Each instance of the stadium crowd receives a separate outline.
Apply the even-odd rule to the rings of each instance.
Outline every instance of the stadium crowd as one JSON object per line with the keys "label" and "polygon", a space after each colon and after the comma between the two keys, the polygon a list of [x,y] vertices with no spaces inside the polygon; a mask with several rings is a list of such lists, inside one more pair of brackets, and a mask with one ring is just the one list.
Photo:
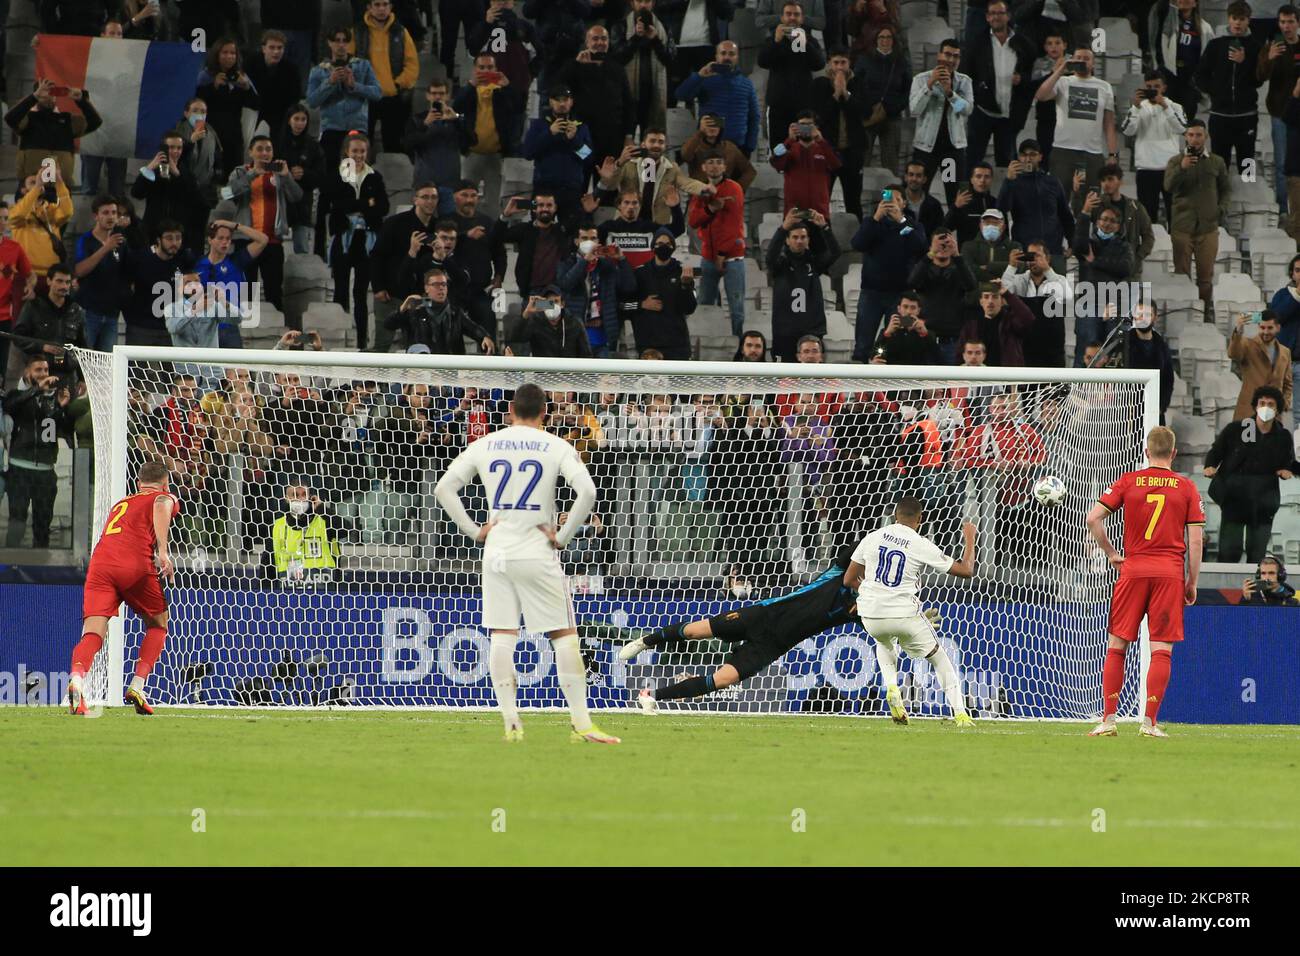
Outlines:
{"label": "stadium crowd", "polygon": [[[1211,23],[1196,2],[968,1],[960,28],[921,36],[917,23],[935,4],[866,0],[596,0],[464,0],[311,2],[13,1],[37,19],[37,34],[156,40],[208,38],[192,96],[147,163],[77,149],[119,106],[36,75],[29,89],[9,77],[5,123],[16,145],[13,202],[0,202],[0,334],[10,545],[48,546],[59,445],[94,441],[86,385],[65,345],[108,351],[118,344],[242,348],[250,297],[286,322],[276,347],[690,360],[701,355],[697,315],[724,306],[737,361],[824,362],[836,315],[851,313],[851,362],[1006,367],[1120,366],[1159,369],[1161,418],[1174,401],[1176,360],[1157,301],[1141,293],[1159,237],[1167,239],[1173,272],[1189,276],[1207,324],[1215,315],[1216,264],[1235,189],[1271,174],[1278,223],[1300,240],[1300,13],[1291,5],[1233,2]],[[776,494],[777,477],[736,463],[798,464],[805,493],[801,519],[778,558],[798,571],[818,546],[846,541],[864,515],[836,506],[865,467],[908,482],[959,514],[958,474],[996,468],[1002,505],[1020,505],[1057,412],[1051,399],[974,387],[898,395],[678,396],[556,395],[555,424],[593,460],[666,441],[675,454],[641,476],[651,494],[728,501]],[[176,365],[130,404],[134,448],[169,462],[183,490],[226,488],[238,457],[243,549],[268,541],[291,501],[320,502],[292,518],[324,516],[332,539],[398,535],[421,507],[424,475],[503,418],[502,395],[278,375],[258,382],[230,367]],[[1294,347],[1300,324],[1300,255],[1266,307],[1238,318],[1223,350],[1241,373],[1240,397],[1202,467],[1223,510],[1220,557],[1260,561],[1295,458],[1290,429]],[[352,316],[344,340],[308,327],[286,301],[286,272],[310,256],[326,262],[333,300]],[[1125,97],[1103,77],[1092,33],[1103,16],[1128,17],[1144,69]],[[733,581],[758,573],[738,565],[772,529],[748,518],[726,528],[719,548]],[[602,513],[578,539],[591,564],[607,562],[616,522]],[[1266,99],[1273,164],[1256,162],[1260,92]],[[187,533],[198,548],[219,533],[191,514]],[[1264,445],[1240,440],[1245,425],[1272,436]],[[513,189],[519,161],[529,164],[530,188]],[[675,436],[655,422],[705,422]],[[776,184],[772,211],[758,197],[764,182]],[[182,293],[159,304],[158,283]]]}

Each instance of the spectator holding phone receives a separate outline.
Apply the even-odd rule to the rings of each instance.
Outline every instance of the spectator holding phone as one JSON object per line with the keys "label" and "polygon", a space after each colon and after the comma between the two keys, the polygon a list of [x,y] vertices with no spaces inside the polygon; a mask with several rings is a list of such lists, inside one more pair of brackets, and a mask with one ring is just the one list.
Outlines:
{"label": "spectator holding phone", "polygon": [[812,74],[825,68],[827,62],[824,50],[804,23],[804,8],[795,0],[787,0],[781,5],[780,20],[771,32],[771,36],[759,51],[757,61],[759,67],[769,70],[766,92],[769,133],[787,130],[796,120],[800,111],[812,101]]}
{"label": "spectator holding phone", "polygon": [[995,367],[1025,367],[1024,343],[1032,328],[1035,318],[1034,314],[1018,297],[1002,288],[1000,280],[980,283],[978,305],[968,313],[959,337],[959,353],[964,357],[966,344],[971,341],[984,343],[986,364]]}
{"label": "spectator holding phone", "polygon": [[1049,169],[1066,191],[1070,190],[1076,169],[1084,168],[1088,185],[1097,185],[1102,164],[1119,160],[1119,142],[1115,119],[1115,98],[1111,84],[1093,75],[1094,55],[1089,47],[1080,47],[1074,51],[1073,57],[1060,60],[1035,93],[1036,101],[1054,101],[1056,105],[1055,139]]}
{"label": "spectator holding phone", "polygon": [[495,57],[490,52],[481,52],[475,56],[470,83],[459,88],[453,99],[453,108],[464,117],[463,124],[470,138],[470,144],[461,161],[462,173],[467,180],[483,183],[482,207],[485,214],[494,217],[500,213],[500,199],[504,158],[519,154],[524,106],[522,95],[505,74],[497,69]]}
{"label": "spectator holding phone", "polygon": [[283,311],[284,242],[292,238],[289,208],[302,200],[303,192],[299,180],[292,175],[286,160],[275,158],[273,141],[266,134],[252,136],[248,150],[250,162],[232,171],[224,196],[236,202],[235,221],[248,225],[268,237],[268,245],[249,271],[247,278],[254,281],[260,276],[266,297],[277,309]]}
{"label": "spectator holding phone", "polygon": [[[668,38],[675,46],[675,55],[670,64],[668,79],[668,106],[675,106],[679,100],[694,98],[695,94],[686,95],[681,92],[681,85],[709,62],[721,62],[715,53],[723,40],[727,29],[725,24],[733,19],[734,8],[743,5],[732,0],[659,0],[658,12],[665,26]],[[757,113],[757,103],[755,99],[754,108]]]}
{"label": "spectator holding phone", "polygon": [[[690,176],[667,156],[667,134],[662,128],[646,129],[640,146],[627,145],[618,158],[607,157],[598,169],[600,190],[617,191],[620,197],[629,190],[638,194],[640,212],[657,226],[672,225],[678,235],[684,230],[683,204],[688,196],[698,194],[704,184]],[[634,263],[634,269],[642,263]]]}
{"label": "spectator holding phone", "polygon": [[[578,228],[573,250],[557,269],[558,286],[564,294],[567,313],[580,320],[585,327],[593,356],[603,358],[617,352],[621,344],[623,322],[627,313],[635,314],[637,285],[631,262],[619,246],[602,240],[596,227],[590,223],[581,223]],[[650,224],[651,236],[655,227]]]}
{"label": "spectator holding phone", "polygon": [[433,267],[425,273],[423,281],[423,295],[416,293],[405,298],[398,311],[385,320],[389,329],[402,331],[409,351],[411,346],[424,345],[431,354],[460,355],[466,354],[464,341],[468,337],[482,353],[490,355],[497,351],[492,331],[477,323],[452,300],[449,277],[443,268]]}
{"label": "spectator holding phone", "polygon": [[938,355],[933,336],[929,332],[921,313],[919,295],[914,291],[908,290],[900,296],[892,313],[881,331],[877,344],[882,351],[881,356],[887,364],[929,365],[936,364]]}
{"label": "spectator holding phone", "polygon": [[20,548],[26,529],[30,507],[32,528],[32,548],[48,548],[55,500],[59,491],[55,471],[59,439],[71,433],[72,421],[68,408],[71,398],[71,383],[60,375],[51,373],[46,355],[32,352],[28,357],[22,378],[15,389],[3,397],[0,410],[14,422],[9,451],[9,468],[5,488],[9,501],[9,516],[5,547],[12,549]]}
{"label": "spectator holding phone", "polygon": [[[926,233],[904,201],[902,189],[897,185],[885,188],[873,215],[864,220],[851,241],[852,249],[862,253],[861,287],[855,323],[853,362],[870,361],[872,347],[877,338],[881,320],[896,308],[900,294],[907,290],[906,281],[916,263],[924,256],[927,246]],[[923,171],[917,163],[917,173],[923,177]]]}
{"label": "spectator holding phone", "polygon": [[772,286],[772,353],[778,360],[793,362],[797,357],[797,341],[808,335],[824,337],[826,333],[826,308],[821,281],[840,254],[840,248],[825,216],[817,210],[789,209],[771,241],[766,262],[768,279]]}
{"label": "spectator holding phone", "polygon": [[521,197],[511,197],[503,213],[503,219],[526,209],[532,211],[530,220],[504,224],[503,242],[516,244],[518,252],[515,270],[516,283],[521,294],[527,295],[544,288],[557,287],[559,263],[568,255],[571,241],[568,231],[557,219],[558,205],[554,193],[546,190],[535,191],[531,203],[521,201]]}
{"label": "spectator holding phone", "polygon": [[702,164],[702,156],[716,150],[722,153],[726,164],[725,177],[737,181],[743,192],[753,181],[758,173],[744,153],[736,144],[722,136],[726,118],[712,113],[704,113],[700,116],[697,131],[681,146],[680,155],[686,171],[692,179],[702,183],[705,179]]}
{"label": "spectator holding phone", "polygon": [[[1258,388],[1266,386],[1276,389],[1280,396],[1277,408],[1278,412],[1290,411],[1292,405],[1293,383],[1292,354],[1289,348],[1276,340],[1280,325],[1272,310],[1266,309],[1258,313],[1237,315],[1228,345],[1228,355],[1238,367],[1242,381],[1234,417],[1239,420],[1251,416],[1252,398]],[[1243,334],[1247,323],[1257,326],[1257,334],[1251,337]]]}
{"label": "spectator holding phone", "polygon": [[594,161],[593,134],[588,125],[573,114],[574,96],[568,85],[560,84],[550,89],[548,99],[549,107],[541,117],[532,120],[525,135],[522,156],[533,161],[534,193],[545,192],[555,196],[561,218],[567,218],[577,214]]}
{"label": "spectator holding phone", "polygon": [[716,150],[705,155],[702,163],[707,182],[707,187],[691,199],[688,216],[689,225],[696,230],[701,244],[701,280],[698,298],[700,304],[712,305],[720,303],[719,283],[725,284],[733,334],[739,336],[744,328],[745,271],[744,266],[744,195],[738,183],[725,177],[726,163],[722,153]]}
{"label": "spectator holding phone", "polygon": [[946,159],[955,163],[955,177],[944,176],[944,186],[947,202],[951,206],[955,199],[958,182],[966,179],[967,126],[974,103],[974,92],[971,77],[957,71],[961,58],[961,44],[954,39],[941,42],[936,68],[913,78],[909,98],[909,109],[917,120],[912,160],[923,164],[926,172],[925,190],[928,194],[931,180]]}
{"label": "spectator holding phone", "polygon": [[[352,28],[344,26],[331,29],[327,37],[330,57],[312,69],[308,80],[307,105],[320,110],[320,146],[328,168],[341,153],[344,138],[351,132],[370,128],[370,114],[384,95],[371,64],[365,59],[351,53],[353,37]],[[324,188],[317,209],[314,240],[314,250],[322,259],[326,258],[328,210]]]}
{"label": "spectator holding phone", "polygon": [[273,350],[324,351],[324,346],[319,332],[314,330],[305,332],[297,330],[288,329],[281,337],[273,347]]}
{"label": "spectator holding phone", "polygon": [[1172,355],[1168,343],[1154,327],[1157,315],[1155,304],[1147,302],[1134,305],[1132,312],[1132,327],[1124,337],[1122,356],[1122,367],[1127,368],[1157,369],[1160,373],[1159,386],[1159,402],[1160,424],[1165,425],[1165,417],[1171,400],[1174,381],[1174,371]]}
{"label": "spectator holding phone", "polygon": [[221,178],[228,178],[235,169],[245,151],[241,112],[245,109],[257,109],[260,105],[260,97],[250,78],[244,70],[236,41],[232,38],[223,38],[211,46],[204,67],[198,75],[195,96],[204,100],[208,107],[207,123],[220,141],[222,149],[220,173]]}
{"label": "spectator holding phone", "polygon": [[[208,210],[215,206],[218,200],[218,191],[227,177],[221,175],[220,171],[223,167],[221,144],[216,134],[208,127],[207,120],[208,107],[205,101],[196,97],[187,103],[182,119],[175,131],[182,136],[184,143],[181,164],[194,178]],[[206,228],[206,210],[201,227]]]}
{"label": "spectator holding phone", "polygon": [[607,156],[618,157],[624,147],[633,143],[636,130],[637,108],[624,66],[609,55],[609,31],[603,24],[597,23],[588,27],[585,37],[585,48],[560,71],[560,79],[571,89],[573,98],[572,114],[589,129],[594,156],[589,170]]}
{"label": "spectator holding phone", "polygon": [[131,196],[145,200],[144,224],[148,237],[157,237],[159,224],[165,221],[175,221],[183,224],[185,232],[185,245],[192,249],[201,247],[204,227],[211,207],[206,204],[197,184],[183,163],[184,137],[178,132],[174,131],[165,135],[159,145],[159,151],[148,164],[140,170],[131,188]]}
{"label": "spectator holding phone", "polygon": [[675,46],[664,25],[655,15],[655,0],[631,0],[628,10],[620,20],[611,23],[611,57],[623,66],[633,97],[636,113],[636,126],[643,138],[650,127],[665,129],[669,70],[676,53]]}
{"label": "spectator holding phone", "polygon": [[1213,151],[1228,163],[1235,149],[1239,173],[1247,168],[1245,161],[1254,158],[1258,117],[1258,88],[1262,81],[1257,74],[1256,67],[1262,46],[1268,38],[1254,35],[1250,29],[1251,7],[1243,0],[1234,0],[1227,7],[1228,31],[1206,43],[1196,71],[1196,86],[1210,97],[1208,128]]}
{"label": "spectator holding phone", "polygon": [[288,203],[288,215],[295,253],[306,254],[312,251],[309,234],[312,224],[311,212],[315,195],[324,182],[326,165],[320,145],[309,133],[310,112],[306,104],[298,103],[289,109],[285,122],[274,142],[274,154],[284,160],[291,176],[302,191],[301,199]]}
{"label": "spectator holding phone", "polygon": [[448,80],[436,75],[426,86],[427,111],[412,115],[408,120],[402,145],[414,161],[413,182],[429,181],[448,184],[448,195],[450,185],[461,178],[461,150],[468,148],[473,139],[463,117],[452,107]]}
{"label": "spectator holding phone", "polygon": [[959,254],[955,235],[948,229],[939,229],[931,236],[930,249],[927,257],[917,262],[908,278],[907,286],[917,291],[921,297],[922,313],[928,317],[930,330],[934,335],[940,355],[940,364],[955,365],[959,354],[958,339],[961,329],[965,296],[976,288],[975,276]]}
{"label": "spectator holding phone", "polygon": [[[1151,221],[1162,221],[1159,215],[1160,201],[1163,195],[1166,217],[1171,213],[1169,196],[1163,189],[1164,171],[1170,160],[1180,153],[1183,134],[1187,127],[1187,118],[1181,105],[1166,96],[1166,83],[1160,70],[1145,73],[1145,84],[1137,89],[1126,114],[1122,128],[1123,135],[1135,137],[1135,155],[1138,197]],[[1076,197],[1080,195],[1081,183],[1076,172],[1075,183]],[[1118,163],[1110,163],[1106,168],[1119,169]]]}
{"label": "spectator holding phone", "polygon": [[1196,257],[1196,281],[1207,310],[1212,306],[1214,264],[1218,250],[1218,229],[1227,217],[1230,182],[1225,162],[1220,157],[1205,151],[1206,131],[1204,120],[1191,120],[1184,134],[1186,152],[1170,159],[1166,167],[1164,187],[1173,197],[1170,232],[1173,247],[1174,271],[1190,275],[1192,256]]}
{"label": "spectator holding phone", "polygon": [[997,206],[997,196],[992,193],[993,169],[989,163],[981,161],[971,165],[969,183],[960,185],[953,203],[944,217],[942,224],[956,232],[960,246],[979,237],[984,214]]}
{"label": "spectator holding phone", "polygon": [[14,240],[23,250],[30,264],[37,294],[45,292],[47,271],[54,265],[63,261],[65,256],[62,231],[73,215],[73,203],[59,167],[56,163],[52,167],[54,178],[53,182],[43,182],[38,174],[31,174],[21,180],[14,204],[9,211],[9,227]]}
{"label": "spectator holding phone", "polygon": [[77,243],[74,275],[79,280],[78,299],[85,313],[84,324],[86,341],[90,348],[106,352],[111,351],[116,344],[120,309],[120,290],[122,286],[122,263],[126,238],[117,225],[117,204],[111,197],[100,196],[92,204],[93,228],[81,236]]}
{"label": "spectator holding phone", "polygon": [[[563,293],[557,286],[551,285],[540,290],[540,294],[529,295],[523,311],[526,338],[529,343],[531,354],[536,357],[574,358],[592,358],[592,352],[587,333],[580,320],[568,312],[563,301]],[[507,347],[506,354],[513,354]]]}
{"label": "spectator holding phone", "polygon": [[1061,255],[1066,237],[1074,232],[1074,220],[1065,188],[1058,179],[1041,167],[1042,153],[1037,140],[1025,139],[1019,145],[1019,158],[1010,164],[996,204],[1011,220],[1011,236],[1023,245],[1035,239],[1044,242],[1050,255]]}
{"label": "spectator holding phone", "polygon": [[[21,182],[31,175],[40,173],[45,159],[53,158],[64,181],[72,181],[75,141],[99,128],[103,120],[90,102],[89,92],[81,89],[58,87],[49,79],[38,79],[32,93],[14,105],[5,115],[5,123],[17,134],[18,142],[16,177]],[[80,112],[64,112],[57,108],[56,96],[69,96]]]}
{"label": "spectator holding phone", "polygon": [[[1256,66],[1256,78],[1262,83],[1267,81],[1266,107],[1270,116],[1274,158],[1287,156],[1288,142],[1288,131],[1284,118],[1285,109],[1300,76],[1300,11],[1290,3],[1279,7],[1277,15],[1277,32],[1272,33],[1260,50]],[[1279,212],[1285,214],[1288,207],[1287,187],[1284,177],[1276,176],[1274,186]]]}
{"label": "spectator holding phone", "polygon": [[733,41],[725,40],[716,45],[715,58],[684,79],[676,90],[678,100],[698,100],[698,114],[713,113],[722,119],[721,136],[735,145],[748,159],[756,148],[762,120],[756,89],[749,78],[738,72],[739,60],[739,48]]}
{"label": "spectator holding phone", "polygon": [[50,373],[70,381],[76,374],[74,360],[66,352],[64,345],[86,347],[85,332],[85,315],[81,305],[72,300],[72,269],[61,262],[49,267],[47,275],[47,289],[26,302],[13,331],[16,343],[28,357],[42,356],[47,360]]}
{"label": "spectator holding phone", "polygon": [[821,133],[816,116],[811,110],[802,110],[788,128],[788,138],[773,149],[772,165],[784,175],[783,197],[785,213],[795,209],[811,210],[827,218],[830,214],[830,190],[834,173],[842,167],[840,160]]}
{"label": "spectator holding phone", "polygon": [[1287,570],[1279,557],[1267,553],[1258,563],[1255,576],[1243,581],[1241,603],[1257,605],[1294,607],[1300,605],[1296,598],[1296,589],[1287,582]]}

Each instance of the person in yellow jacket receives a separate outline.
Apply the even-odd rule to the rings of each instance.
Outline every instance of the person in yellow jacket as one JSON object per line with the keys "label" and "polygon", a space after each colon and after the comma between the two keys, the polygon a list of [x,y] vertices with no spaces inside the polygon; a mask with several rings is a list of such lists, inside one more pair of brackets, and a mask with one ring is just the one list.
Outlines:
{"label": "person in yellow jacket", "polygon": [[355,29],[355,36],[348,51],[369,61],[384,97],[370,107],[368,138],[374,144],[376,124],[382,126],[383,150],[387,152],[401,152],[406,122],[412,111],[412,92],[419,75],[418,49],[413,39],[394,14],[391,0],[369,0],[362,21]]}
{"label": "person in yellow jacket", "polygon": [[304,483],[293,483],[286,488],[285,497],[288,513],[277,518],[272,527],[271,553],[276,573],[289,584],[298,585],[329,577],[337,566],[338,544],[331,532],[325,505],[319,497],[311,493]]}
{"label": "person in yellow jacket", "polygon": [[[54,182],[44,183],[39,174],[28,175],[23,181],[23,192],[9,210],[10,235],[23,249],[32,267],[32,275],[36,276],[36,296],[45,292],[45,277],[50,267],[64,258],[62,230],[73,216],[73,205],[70,192],[64,181],[58,166],[54,164]],[[49,201],[52,194],[56,201]]]}

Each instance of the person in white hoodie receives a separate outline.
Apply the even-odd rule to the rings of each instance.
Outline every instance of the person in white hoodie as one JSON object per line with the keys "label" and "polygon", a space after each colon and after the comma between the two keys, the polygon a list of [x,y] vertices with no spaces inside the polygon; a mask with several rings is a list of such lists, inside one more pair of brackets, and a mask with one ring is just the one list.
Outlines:
{"label": "person in white hoodie", "polygon": [[[1152,222],[1163,222],[1167,225],[1172,208],[1169,194],[1163,190],[1164,172],[1169,160],[1180,152],[1188,119],[1182,106],[1167,96],[1167,84],[1161,71],[1157,69],[1145,72],[1145,84],[1135,92],[1122,126],[1122,134],[1135,137],[1136,184],[1139,200],[1145,208]],[[1165,219],[1159,218],[1160,204],[1163,195]]]}

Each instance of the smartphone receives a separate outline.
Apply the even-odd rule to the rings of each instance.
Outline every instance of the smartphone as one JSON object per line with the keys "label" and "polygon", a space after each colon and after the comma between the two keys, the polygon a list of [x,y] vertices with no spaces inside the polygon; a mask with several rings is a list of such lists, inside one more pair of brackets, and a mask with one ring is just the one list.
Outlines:
{"label": "smartphone", "polygon": [[348,66],[350,59],[347,55],[343,57],[333,60],[331,64],[333,68],[343,68]]}
{"label": "smartphone", "polygon": [[884,189],[882,192],[882,201],[887,202],[892,201],[893,195],[892,189]]}
{"label": "smartphone", "polygon": [[631,154],[633,158],[645,158],[648,154],[646,149],[642,147],[637,147]]}
{"label": "smartphone", "polygon": [[1083,173],[1086,177],[1087,169],[1087,165],[1079,165],[1074,167],[1074,173],[1076,176]]}
{"label": "smartphone", "polygon": [[1158,90],[1153,88],[1148,87],[1143,91],[1143,95],[1147,100],[1154,101],[1158,98],[1160,94]]}
{"label": "smartphone", "polygon": [[1067,69],[1068,71],[1077,75],[1082,75],[1087,71],[1087,65],[1082,61],[1069,61]]}
{"label": "smartphone", "polygon": [[801,122],[796,124],[798,134],[801,136],[806,136],[811,137],[813,134],[813,125],[808,123]]}
{"label": "smartphone", "polygon": [[915,316],[909,315],[900,315],[900,325],[904,330],[911,329],[915,322]]}
{"label": "smartphone", "polygon": [[730,75],[732,71],[732,65],[727,63],[714,62],[712,65],[712,73],[719,75]]}
{"label": "smartphone", "polygon": [[1262,321],[1262,311],[1256,311],[1251,313],[1247,323],[1252,324],[1260,324]]}
{"label": "smartphone", "polygon": [[1243,45],[1241,40],[1233,37],[1228,44],[1230,49],[1234,51],[1242,49]]}
{"label": "smartphone", "polygon": [[439,114],[444,110],[445,106],[444,102],[435,100],[430,105],[431,112],[432,111]]}
{"label": "smartphone", "polygon": [[57,97],[61,97],[68,96],[70,92],[70,88],[66,86],[53,86],[50,91],[50,95]]}
{"label": "smartphone", "polygon": [[486,83],[494,85],[499,84],[504,75],[499,71],[490,71],[483,74],[483,77]]}
{"label": "smartphone", "polygon": [[52,183],[48,183],[44,185],[42,192],[42,198],[48,203],[57,203],[59,198],[56,186]]}

